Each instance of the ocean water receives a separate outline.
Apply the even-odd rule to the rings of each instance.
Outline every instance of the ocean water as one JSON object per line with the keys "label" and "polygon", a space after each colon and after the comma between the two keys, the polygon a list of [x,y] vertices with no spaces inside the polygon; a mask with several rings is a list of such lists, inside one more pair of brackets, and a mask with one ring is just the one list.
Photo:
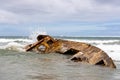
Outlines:
{"label": "ocean water", "polygon": [[32,52],[25,52],[24,47],[26,45],[34,42],[36,40],[30,39],[27,37],[10,37],[2,36],[4,37],[0,37],[0,80],[120,80],[120,37],[57,37],[55,38],[59,38],[73,41],[82,42],[88,43],[98,47],[105,51],[114,61],[117,67],[118,68],[114,69],[98,66],[88,64],[84,64],[79,62],[73,62],[68,59],[68,56],[67,56],[60,54],[53,53],[49,54],[39,54]]}

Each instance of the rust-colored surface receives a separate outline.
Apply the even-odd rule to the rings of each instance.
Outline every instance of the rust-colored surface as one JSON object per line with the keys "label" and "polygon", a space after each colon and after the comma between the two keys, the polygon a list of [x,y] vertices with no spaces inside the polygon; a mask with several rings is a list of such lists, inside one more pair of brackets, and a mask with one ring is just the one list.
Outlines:
{"label": "rust-colored surface", "polygon": [[69,55],[67,54],[71,55],[71,58],[70,58],[72,61],[79,62],[77,61],[87,63],[94,65],[106,66],[107,67],[116,68],[116,67],[112,59],[102,50],[96,47],[86,43],[78,42],[70,41],[66,40],[56,39],[53,38],[48,35],[39,35],[37,38],[38,41],[32,44],[30,44],[25,47],[26,51],[34,51],[40,53],[54,53],[52,52],[60,53],[66,55],[66,54]]}

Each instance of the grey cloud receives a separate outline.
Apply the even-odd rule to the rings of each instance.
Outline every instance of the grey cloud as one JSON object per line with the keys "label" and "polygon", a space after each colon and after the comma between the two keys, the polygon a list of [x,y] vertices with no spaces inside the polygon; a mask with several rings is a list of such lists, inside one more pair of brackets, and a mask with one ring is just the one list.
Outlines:
{"label": "grey cloud", "polygon": [[[44,23],[49,22],[66,21],[77,21],[79,22],[84,21],[88,22],[89,21],[107,21],[111,19],[112,20],[118,19],[118,17],[120,13],[120,8],[116,6],[101,4],[104,3],[108,3],[106,2],[113,3],[118,3],[118,0],[84,0],[18,0],[20,1],[14,0],[0,0],[0,15],[4,16],[4,22],[9,22],[9,20],[13,20],[16,24],[16,22],[19,23],[23,22],[24,23],[29,22]],[[0,18],[0,22],[2,22],[3,19]],[[4,11],[5,14],[1,13]],[[99,6],[98,4],[99,2]]]}
{"label": "grey cloud", "polygon": [[[11,0],[11,3],[10,1],[9,3],[10,0],[7,1],[9,2],[6,1],[7,2],[3,1],[2,2],[0,6],[0,8],[4,9],[11,12],[18,14],[28,15],[31,14],[31,15],[34,14],[42,13],[46,13],[48,12],[44,10],[47,10],[45,9],[41,6],[40,2],[37,2],[33,3],[27,0],[19,0],[21,1]],[[36,1],[38,0],[34,0]],[[33,0],[31,0],[31,1],[32,1]]]}
{"label": "grey cloud", "polygon": [[104,4],[112,5],[116,6],[120,6],[120,0],[95,0],[97,3]]}

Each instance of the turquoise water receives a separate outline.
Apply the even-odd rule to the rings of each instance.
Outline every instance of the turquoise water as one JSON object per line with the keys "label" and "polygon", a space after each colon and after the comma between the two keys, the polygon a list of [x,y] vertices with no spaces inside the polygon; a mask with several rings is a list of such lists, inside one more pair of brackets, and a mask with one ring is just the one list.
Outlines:
{"label": "turquoise water", "polygon": [[9,37],[3,38],[5,37],[1,37],[0,40],[0,80],[120,80],[120,55],[119,57],[120,50],[119,46],[120,39],[118,38],[114,38],[107,39],[109,38],[100,39],[96,38],[98,39],[91,38],[93,39],[85,38],[86,39],[75,38],[63,38],[65,39],[74,40],[72,41],[86,42],[101,48],[107,52],[114,60],[115,63],[117,67],[117,69],[113,69],[104,67],[86,64],[85,64],[78,62],[73,62],[69,60],[69,57],[61,54],[56,53],[46,54],[39,54],[32,52],[24,52],[23,47],[28,44],[33,42],[32,40],[25,37],[24,38],[22,37]]}

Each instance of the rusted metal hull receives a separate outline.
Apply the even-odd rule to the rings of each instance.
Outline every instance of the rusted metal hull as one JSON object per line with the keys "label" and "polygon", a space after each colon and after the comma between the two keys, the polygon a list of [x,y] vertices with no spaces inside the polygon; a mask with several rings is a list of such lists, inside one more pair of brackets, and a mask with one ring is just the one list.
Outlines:
{"label": "rusted metal hull", "polygon": [[[112,59],[102,50],[97,47],[91,45],[86,43],[81,42],[77,42],[65,40],[58,39],[54,39],[51,37],[47,35],[40,35],[38,37],[37,36],[38,42],[32,44],[27,46],[26,49],[26,51],[32,51],[30,50],[35,51],[41,53],[50,53],[54,52],[66,55],[71,55],[70,61],[71,60],[77,62],[81,62],[88,63],[94,65],[98,65],[107,67],[116,68],[116,67]],[[39,47],[44,46],[44,49],[42,49]],[[45,36],[43,37],[40,36]]]}

